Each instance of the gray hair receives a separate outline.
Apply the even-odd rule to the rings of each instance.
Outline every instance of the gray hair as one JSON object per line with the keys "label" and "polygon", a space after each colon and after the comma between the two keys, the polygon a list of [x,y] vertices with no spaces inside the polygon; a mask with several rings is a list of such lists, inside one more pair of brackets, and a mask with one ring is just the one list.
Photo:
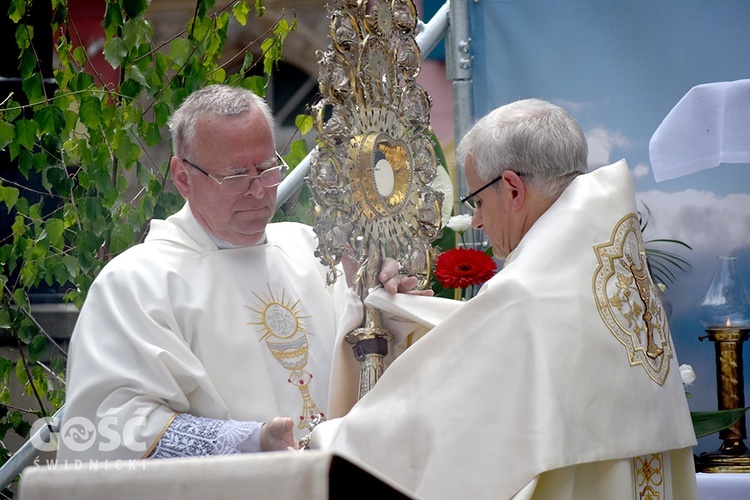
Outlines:
{"label": "gray hair", "polygon": [[496,109],[478,121],[460,142],[456,150],[456,163],[464,166],[467,155],[471,154],[474,167],[479,177],[487,182],[499,176],[505,169],[528,175],[523,179],[537,188],[542,194],[553,197],[558,196],[576,176],[587,172],[587,142],[581,127],[560,107],[539,99],[528,99],[511,103]]}
{"label": "gray hair", "polygon": [[183,158],[190,156],[190,148],[195,136],[195,126],[198,119],[202,116],[208,114],[219,116],[235,116],[252,111],[256,109],[260,110],[267,120],[273,134],[274,126],[272,113],[265,100],[251,91],[243,88],[217,84],[205,87],[194,92],[187,97],[169,119],[168,123],[172,136],[172,147],[174,155]]}

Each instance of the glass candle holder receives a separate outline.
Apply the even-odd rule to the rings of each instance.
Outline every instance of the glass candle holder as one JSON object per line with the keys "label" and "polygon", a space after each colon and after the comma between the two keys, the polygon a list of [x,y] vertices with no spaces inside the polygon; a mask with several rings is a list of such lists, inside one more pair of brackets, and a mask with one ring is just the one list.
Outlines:
{"label": "glass candle holder", "polygon": [[[716,362],[717,397],[719,410],[733,410],[745,407],[744,392],[743,355],[743,343],[747,341],[750,330],[750,294],[743,278],[737,268],[737,259],[733,257],[720,257],[720,265],[699,308],[700,319],[706,329],[707,335],[698,339],[707,339],[714,343]],[[696,458],[696,470],[703,472],[750,472],[750,453],[744,441],[747,437],[745,415],[729,427],[719,432],[719,437],[722,441],[721,447],[715,451],[702,454]]]}
{"label": "glass candle holder", "polygon": [[699,307],[699,318],[706,328],[730,326],[735,327],[750,327],[750,292],[742,274],[737,271],[737,257],[719,257],[720,265],[714,275],[708,290]]}

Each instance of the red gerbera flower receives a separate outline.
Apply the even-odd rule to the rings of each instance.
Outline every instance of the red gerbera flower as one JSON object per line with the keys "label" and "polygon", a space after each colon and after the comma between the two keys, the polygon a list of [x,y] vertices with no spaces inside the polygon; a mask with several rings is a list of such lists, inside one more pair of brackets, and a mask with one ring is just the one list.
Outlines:
{"label": "red gerbera flower", "polygon": [[472,285],[477,285],[485,282],[494,276],[497,268],[495,261],[488,255],[478,250],[457,247],[441,253],[436,262],[435,277],[445,288],[465,288]]}

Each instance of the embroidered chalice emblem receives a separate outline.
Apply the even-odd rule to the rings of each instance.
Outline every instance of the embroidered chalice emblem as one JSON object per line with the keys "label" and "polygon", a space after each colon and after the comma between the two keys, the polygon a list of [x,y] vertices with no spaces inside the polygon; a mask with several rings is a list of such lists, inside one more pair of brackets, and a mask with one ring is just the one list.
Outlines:
{"label": "embroidered chalice emblem", "polygon": [[309,388],[313,375],[305,370],[308,360],[309,345],[306,331],[302,320],[309,316],[302,316],[298,306],[299,301],[292,303],[292,299],[286,299],[283,291],[280,297],[274,294],[269,288],[268,295],[261,297],[255,294],[257,301],[254,307],[246,306],[256,314],[256,321],[247,324],[256,325],[261,329],[262,335],[260,341],[264,341],[275,359],[286,369],[290,371],[288,382],[299,389],[302,399],[302,409],[297,427],[301,429],[306,429],[309,422],[322,415],[310,395]]}
{"label": "embroidered chalice emblem", "polygon": [[598,311],[605,324],[618,340],[625,346],[630,366],[642,365],[652,380],[662,386],[666,379],[672,354],[669,331],[666,315],[656,289],[649,274],[638,219],[635,214],[630,214],[618,222],[608,243],[597,244],[594,248],[599,264],[593,276],[593,287]]}

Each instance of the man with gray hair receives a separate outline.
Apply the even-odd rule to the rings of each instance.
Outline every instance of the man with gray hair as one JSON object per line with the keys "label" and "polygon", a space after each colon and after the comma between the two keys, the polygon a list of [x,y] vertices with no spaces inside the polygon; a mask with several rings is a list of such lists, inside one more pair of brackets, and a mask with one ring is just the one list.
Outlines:
{"label": "man with gray hair", "polygon": [[[183,209],[165,220],[153,220],[146,240],[113,259],[97,277],[88,294],[73,333],[69,357],[66,408],[59,439],[58,461],[109,460],[229,454],[296,447],[296,440],[307,432],[309,423],[326,416],[333,348],[337,330],[346,332],[359,325],[361,310],[343,278],[330,287],[326,283],[327,270],[314,255],[317,244],[311,227],[295,223],[269,223],[275,211],[276,191],[287,167],[275,149],[271,112],[263,99],[243,88],[215,84],[190,94],[170,119],[173,150],[170,166],[175,185],[186,201]],[[390,293],[412,289],[417,278],[400,278],[395,260],[384,264],[381,280]]]}
{"label": "man with gray hair", "polygon": [[320,424],[311,434],[311,447],[332,449],[378,470],[421,498],[501,498],[610,499],[659,498],[688,499],[697,497],[692,452],[695,438],[664,308],[648,273],[630,171],[623,160],[587,174],[587,144],[580,126],[559,107],[533,98],[500,107],[481,119],[463,138],[457,150],[457,162],[464,167],[470,193],[461,199],[473,212],[473,227],[485,230],[496,256],[504,260],[504,268],[485,284],[479,294],[436,322],[435,317],[444,309],[437,299],[373,294],[368,298],[383,311],[411,319],[428,318],[436,326],[391,364],[377,384],[345,417]]}
{"label": "man with gray hair", "polygon": [[[468,186],[480,186],[461,200],[474,216],[473,224],[476,229],[484,228],[493,246],[494,256],[505,259],[537,220],[557,199],[576,176],[587,173],[587,143],[580,126],[559,107],[541,100],[532,99],[513,103],[493,111],[474,126],[459,144],[456,154],[457,163],[464,166]],[[480,210],[485,199],[493,206]],[[489,196],[500,193],[510,196]],[[485,215],[490,221],[485,224]]]}

